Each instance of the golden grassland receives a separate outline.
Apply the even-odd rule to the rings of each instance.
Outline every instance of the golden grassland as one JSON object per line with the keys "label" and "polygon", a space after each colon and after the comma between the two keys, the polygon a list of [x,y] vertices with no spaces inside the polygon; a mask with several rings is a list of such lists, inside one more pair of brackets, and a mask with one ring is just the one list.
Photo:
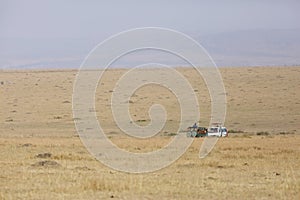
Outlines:
{"label": "golden grassland", "polygon": [[[72,112],[72,94],[76,71],[0,71],[1,108],[0,113],[0,199],[159,199],[300,199],[300,92],[300,67],[255,67],[253,68],[220,68],[227,94],[227,114],[225,124],[231,132],[230,137],[220,139],[211,153],[205,159],[199,159],[199,150],[204,138],[197,138],[185,154],[169,167],[152,173],[138,174],[130,174],[113,170],[103,165],[90,155],[81,142],[76,132]],[[116,81],[127,71],[123,69],[114,69],[106,72],[100,82],[95,96],[97,116],[104,130],[112,141],[121,148],[134,152],[148,152],[162,147],[170,141],[178,128],[180,113],[179,105],[174,95],[166,89],[158,86],[148,85],[137,90],[130,100],[130,109],[133,121],[144,126],[149,123],[148,109],[154,103],[162,104],[168,113],[167,125],[157,136],[147,139],[134,139],[123,134],[115,125],[110,108],[111,97]],[[190,82],[198,98],[201,112],[201,125],[208,126],[210,113],[210,101],[208,92],[202,79],[192,68],[177,68]]]}

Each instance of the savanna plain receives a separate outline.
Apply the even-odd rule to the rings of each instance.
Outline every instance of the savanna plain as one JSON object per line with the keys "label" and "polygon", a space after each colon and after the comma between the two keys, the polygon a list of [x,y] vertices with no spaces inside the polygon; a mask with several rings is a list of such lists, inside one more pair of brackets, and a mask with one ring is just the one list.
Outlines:
{"label": "savanna plain", "polygon": [[[73,85],[77,75],[77,70],[36,70],[0,71],[0,199],[300,199],[300,67],[236,67],[220,68],[227,96],[227,109],[225,125],[229,131],[229,137],[220,138],[211,153],[203,159],[199,159],[199,151],[204,138],[195,138],[192,144],[180,158],[168,167],[151,173],[133,174],[113,170],[95,159],[86,149],[76,131],[74,121],[81,119],[74,118],[72,112],[72,103]],[[114,87],[119,78],[126,73],[127,69],[111,69],[106,71],[99,82],[95,95],[95,113],[107,137],[120,148],[135,153],[151,152],[167,145],[177,133],[180,116],[180,106],[174,94],[166,88],[156,85],[149,84],[139,88],[129,100],[132,122],[144,126],[150,123],[148,111],[152,104],[162,104],[168,113],[165,127],[155,136],[145,139],[133,138],[123,133],[116,125],[111,110],[111,96],[114,91]],[[201,126],[209,126],[211,102],[208,90],[201,76],[193,68],[176,68],[192,85],[199,102],[200,122]],[[155,70],[159,74],[161,69],[143,69],[144,74],[149,70]]]}

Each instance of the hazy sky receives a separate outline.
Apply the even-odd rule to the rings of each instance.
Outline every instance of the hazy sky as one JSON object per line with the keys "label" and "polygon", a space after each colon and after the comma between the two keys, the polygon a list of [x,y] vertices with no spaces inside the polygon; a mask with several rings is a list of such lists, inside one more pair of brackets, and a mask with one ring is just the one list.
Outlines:
{"label": "hazy sky", "polygon": [[[194,0],[178,1],[174,0],[170,1],[159,0],[145,1],[117,1],[109,0],[111,1],[55,0],[47,1],[35,0],[18,1],[12,0],[0,0],[0,42],[2,42],[2,49],[0,46],[0,55],[3,63],[15,54],[22,57],[22,53],[29,55],[28,48],[25,48],[27,44],[22,44],[22,39],[29,40],[36,45],[42,41],[44,49],[52,45],[53,41],[57,39],[88,39],[96,42],[100,42],[113,34],[132,28],[149,26],[164,27],[178,30],[192,36],[205,35],[234,31],[244,30],[263,29],[267,30],[276,29],[300,29],[300,1],[294,0],[248,0],[198,1]],[[96,45],[90,42],[87,46],[81,48],[92,48],[91,44]],[[32,52],[32,58],[37,57],[36,52]],[[15,45],[12,39],[20,39],[15,41]],[[55,58],[55,49],[52,49]],[[4,54],[8,58],[3,58]]]}
{"label": "hazy sky", "polygon": [[97,37],[99,34],[101,37],[131,28],[146,26],[158,26],[170,28],[188,32],[191,31],[199,31],[206,33],[246,29],[269,28],[281,29],[300,28],[300,5],[299,1],[284,0],[280,1],[272,0],[267,1],[261,0],[241,1],[243,0],[229,1],[175,1],[177,0],[167,1],[162,0],[156,1],[143,1],[139,0],[135,1],[84,1],[54,0],[48,1],[34,0],[19,1],[9,0],[5,1],[1,0],[0,13],[0,37],[43,38],[72,37]]}

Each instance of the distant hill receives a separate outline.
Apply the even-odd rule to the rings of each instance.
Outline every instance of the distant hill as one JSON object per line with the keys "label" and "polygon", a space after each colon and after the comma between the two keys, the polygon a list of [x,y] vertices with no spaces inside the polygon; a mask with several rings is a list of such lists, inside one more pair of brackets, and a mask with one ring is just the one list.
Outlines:
{"label": "distant hill", "polygon": [[217,64],[223,66],[235,66],[278,65],[300,65],[300,32],[299,28],[294,30],[262,30],[240,31],[215,34],[195,38],[207,49]]}
{"label": "distant hill", "polygon": [[[185,32],[196,40],[207,50],[218,66],[249,66],[300,65],[300,29],[288,30],[260,30],[255,30],[228,32],[205,35],[201,36],[199,32]],[[29,68],[78,68],[86,56],[92,48],[104,39],[97,38],[79,39],[72,38],[48,39],[28,39],[0,38],[0,68],[18,69]],[[162,55],[152,52],[150,56],[146,57],[147,52],[142,52],[128,58],[123,62],[128,66],[132,66],[136,63],[151,61],[151,57],[164,64],[175,65],[184,65],[176,59],[172,60],[171,56]]]}

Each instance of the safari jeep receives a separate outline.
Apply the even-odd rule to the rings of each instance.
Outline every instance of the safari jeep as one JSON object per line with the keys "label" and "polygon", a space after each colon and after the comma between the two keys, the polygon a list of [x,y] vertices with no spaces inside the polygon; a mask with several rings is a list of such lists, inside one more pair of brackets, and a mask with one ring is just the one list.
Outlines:
{"label": "safari jeep", "polygon": [[228,132],[226,128],[227,127],[219,126],[213,126],[208,128],[207,136],[213,136],[222,137],[226,137],[228,136]]}
{"label": "safari jeep", "polygon": [[188,127],[187,137],[203,137],[207,136],[207,129],[204,127],[200,127],[195,124],[194,126],[190,127]]}

